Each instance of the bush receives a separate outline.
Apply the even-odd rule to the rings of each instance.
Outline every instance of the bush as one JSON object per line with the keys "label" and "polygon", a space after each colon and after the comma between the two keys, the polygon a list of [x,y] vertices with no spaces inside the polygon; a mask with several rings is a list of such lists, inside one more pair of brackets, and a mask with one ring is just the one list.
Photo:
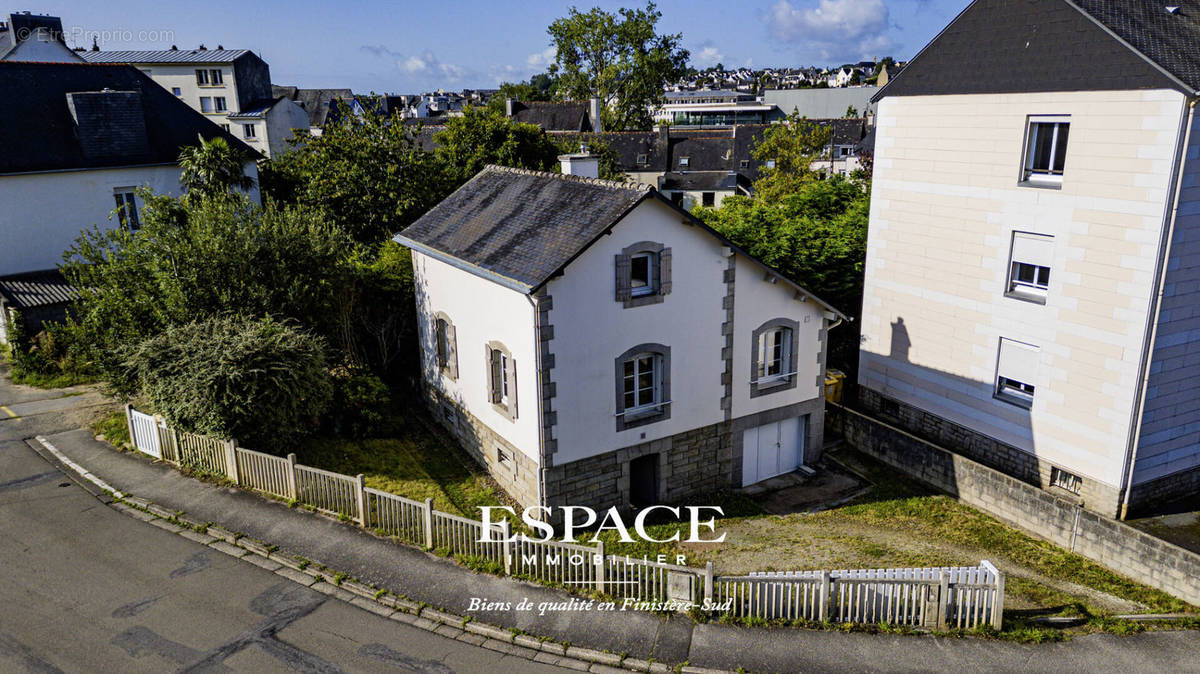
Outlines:
{"label": "bush", "polygon": [[337,436],[364,437],[374,435],[382,431],[387,417],[380,411],[387,409],[391,401],[389,389],[379,377],[369,374],[352,374],[348,372],[334,378],[334,400],[331,411],[332,430]]}
{"label": "bush", "polygon": [[269,318],[251,319],[242,317],[220,316],[170,328],[124,353],[125,362],[155,409],[180,429],[222,437],[234,437],[257,449],[278,450],[297,436],[311,431],[331,398],[331,380],[326,362],[325,341],[288,323]]}
{"label": "bush", "polygon": [[72,322],[47,324],[37,333],[29,335],[24,321],[17,312],[13,312],[14,319],[10,324],[9,340],[10,344],[13,382],[48,388],[67,386],[94,381],[95,371],[87,356],[90,351],[87,346],[86,339],[78,325]]}

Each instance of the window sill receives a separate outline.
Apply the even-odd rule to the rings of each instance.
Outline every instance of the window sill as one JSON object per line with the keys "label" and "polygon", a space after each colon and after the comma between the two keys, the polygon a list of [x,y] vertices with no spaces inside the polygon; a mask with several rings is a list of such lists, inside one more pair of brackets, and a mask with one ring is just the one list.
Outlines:
{"label": "window sill", "polygon": [[216,89],[225,88],[226,84],[220,83],[222,84],[198,84],[197,87],[204,89]]}
{"label": "window sill", "polygon": [[1005,297],[1016,300],[1033,304],[1042,305],[1046,305],[1048,299],[1044,296],[1040,296],[1028,293],[1023,293],[1016,291],[1009,291],[1004,294]]}
{"label": "window sill", "polygon": [[1062,190],[1062,180],[1055,181],[1032,179],[1027,179],[1018,182],[1018,186],[1022,187],[1039,189],[1058,190]]}
{"label": "window sill", "polygon": [[1033,402],[1032,400],[1028,400],[1012,395],[997,392],[992,395],[994,399],[1003,403],[1027,410],[1031,410]]}
{"label": "window sill", "polygon": [[515,423],[516,419],[516,413],[507,406],[496,403],[492,403],[492,409],[509,421]]}
{"label": "window sill", "polygon": [[760,392],[769,392],[787,386],[792,380],[792,376],[788,375],[760,379],[753,383]]}
{"label": "window sill", "polygon": [[640,295],[635,295],[630,297],[630,299],[622,301],[625,309],[653,305],[663,303],[665,299],[665,295],[659,292]]}
{"label": "window sill", "polygon": [[667,409],[671,402],[664,402],[652,408],[624,411],[616,414],[617,430],[619,432],[667,420],[670,416]]}

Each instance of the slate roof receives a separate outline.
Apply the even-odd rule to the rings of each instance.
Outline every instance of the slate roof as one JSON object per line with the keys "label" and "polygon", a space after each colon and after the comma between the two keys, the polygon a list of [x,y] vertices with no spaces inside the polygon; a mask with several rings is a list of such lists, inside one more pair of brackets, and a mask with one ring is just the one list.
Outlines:
{"label": "slate roof", "polygon": [[697,171],[693,172],[669,172],[665,173],[661,182],[661,189],[665,191],[724,191],[750,193],[752,189],[752,183],[747,177],[737,171]]}
{"label": "slate roof", "polygon": [[66,304],[78,298],[79,292],[70,285],[58,270],[51,270],[28,272],[0,277],[0,295],[8,306],[19,310],[40,307]]}
{"label": "slate roof", "polygon": [[180,49],[178,50],[144,50],[90,51],[78,52],[88,63],[158,63],[163,64],[186,63],[229,63],[251,51],[244,49]]}
{"label": "slate roof", "polygon": [[647,186],[490,165],[394,238],[397,242],[466,271],[528,295],[541,287],[646,199],[656,199],[678,213],[688,223],[709,233],[727,246],[771,272],[783,282],[845,320],[845,315],[748,253],[686,211],[680,209],[653,188]]}
{"label": "slate roof", "polygon": [[[261,155],[178,99],[136,68],[126,65],[95,65],[83,63],[43,63],[2,61],[0,65],[0,100],[6,102],[0,112],[0,174],[22,172],[105,167],[176,162],[181,148],[197,144],[198,135],[207,139],[220,136],[254,159]],[[143,118],[128,129],[144,128],[146,143],[135,143],[123,153],[119,145],[108,146],[102,154],[89,153],[76,134],[76,123],[68,104],[68,94],[99,92],[105,89],[115,92],[135,92],[140,101]],[[110,139],[114,142],[125,136],[114,129]],[[91,120],[102,127],[107,118]]]}
{"label": "slate roof", "polygon": [[285,98],[283,95],[275,98],[251,102],[250,104],[238,112],[227,115],[227,118],[232,120],[245,119],[261,119],[281,100]]}
{"label": "slate roof", "polygon": [[593,130],[594,124],[590,118],[588,102],[524,102],[514,101],[514,118],[519,122],[538,125],[545,131],[564,131],[585,132]]}
{"label": "slate roof", "polygon": [[501,284],[527,293],[540,286],[602,233],[653,192],[650,188],[638,185],[493,166],[488,166],[395,238],[398,242],[439,257],[448,255]]}
{"label": "slate roof", "polygon": [[[961,13],[871,100],[894,96],[1065,91],[1128,90],[1170,88],[1194,95],[1200,88],[1200,0],[1170,0],[1166,2],[1126,0],[975,0]],[[1176,14],[1167,13],[1167,5],[1180,8]]]}
{"label": "slate roof", "polygon": [[283,96],[299,104],[309,114],[310,127],[319,128],[324,126],[329,109],[331,101],[354,97],[351,89],[303,89],[292,86],[286,86],[272,85],[272,95],[277,98]]}
{"label": "slate roof", "polygon": [[[621,170],[627,172],[666,172],[669,146],[666,129],[660,132],[650,131],[583,133],[575,134],[571,133],[557,134],[557,138],[586,143],[595,140],[608,146],[617,154]],[[639,162],[638,158],[644,158],[644,162]]]}

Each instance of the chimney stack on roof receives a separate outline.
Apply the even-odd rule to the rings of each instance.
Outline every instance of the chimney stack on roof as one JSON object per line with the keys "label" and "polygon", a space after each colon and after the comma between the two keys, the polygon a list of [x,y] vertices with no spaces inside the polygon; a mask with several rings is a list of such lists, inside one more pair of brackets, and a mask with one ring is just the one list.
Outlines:
{"label": "chimney stack on roof", "polygon": [[599,155],[590,154],[586,145],[581,145],[580,152],[572,154],[566,154],[558,157],[561,167],[561,172],[565,175],[569,175],[590,178],[599,178]]}

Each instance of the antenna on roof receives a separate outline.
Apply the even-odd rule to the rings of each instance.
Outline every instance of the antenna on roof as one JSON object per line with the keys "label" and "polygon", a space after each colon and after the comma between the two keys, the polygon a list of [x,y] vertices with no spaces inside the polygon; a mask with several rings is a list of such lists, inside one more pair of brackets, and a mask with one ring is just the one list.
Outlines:
{"label": "antenna on roof", "polygon": [[94,53],[100,51],[97,40],[96,36],[94,36],[93,39],[93,44],[91,49]]}
{"label": "antenna on roof", "polygon": [[223,50],[224,49],[223,45],[219,44],[218,45],[217,49],[219,50]]}
{"label": "antenna on roof", "polygon": [[170,50],[175,51],[179,50],[178,49],[177,45],[173,45],[175,44],[171,45]]}

